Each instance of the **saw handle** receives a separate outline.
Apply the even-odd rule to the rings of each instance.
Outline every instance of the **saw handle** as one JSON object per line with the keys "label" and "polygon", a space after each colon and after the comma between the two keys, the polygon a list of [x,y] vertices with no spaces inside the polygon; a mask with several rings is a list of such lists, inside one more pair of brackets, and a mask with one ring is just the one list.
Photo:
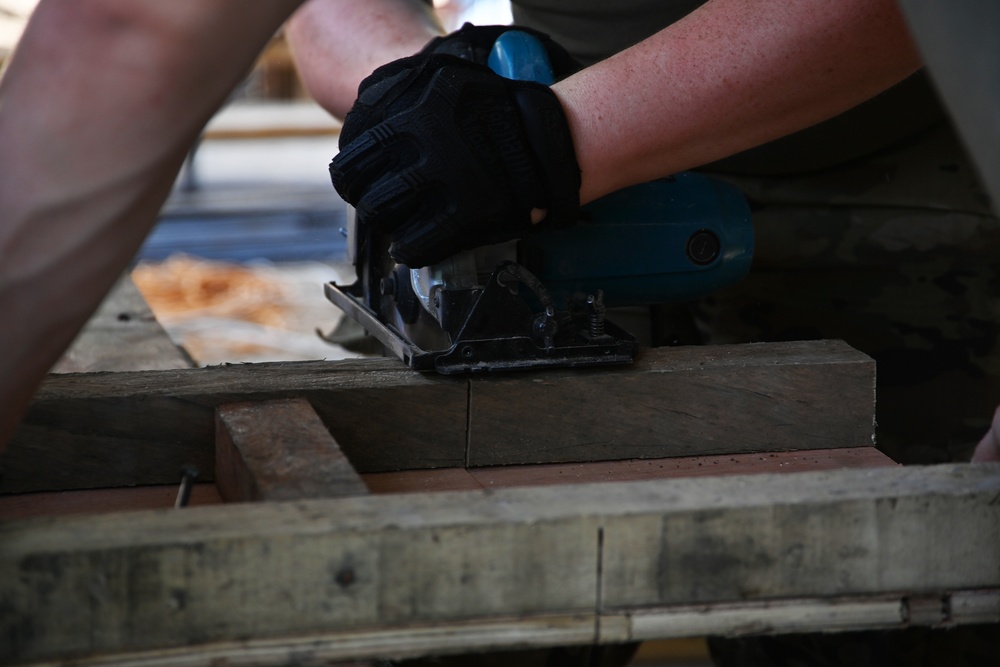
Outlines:
{"label": "saw handle", "polygon": [[487,64],[497,74],[509,79],[523,81],[531,81],[551,86],[555,81],[553,69],[546,49],[538,39],[524,31],[512,30],[500,35],[496,40],[490,53]]}

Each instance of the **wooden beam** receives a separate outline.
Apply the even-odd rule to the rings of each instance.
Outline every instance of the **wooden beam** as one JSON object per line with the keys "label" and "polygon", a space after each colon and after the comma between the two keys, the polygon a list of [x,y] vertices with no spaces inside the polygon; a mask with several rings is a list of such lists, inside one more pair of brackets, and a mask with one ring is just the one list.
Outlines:
{"label": "wooden beam", "polygon": [[[795,472],[893,466],[897,464],[873,447],[716,456],[523,466],[501,466],[472,469],[444,468],[363,474],[362,481],[372,493],[426,493],[523,486],[554,485],[728,475]],[[75,514],[96,514],[130,510],[168,508],[173,507],[177,492],[177,484],[168,486],[138,487],[0,495],[0,522],[42,516],[63,516]],[[213,483],[195,483],[190,505],[221,504],[222,498]]]}
{"label": "wooden beam", "polygon": [[478,379],[472,385],[469,465],[493,465],[687,456],[741,452],[871,446],[873,433],[875,373],[874,361],[839,341],[815,341],[802,343],[663,348],[642,356],[629,372],[583,372],[576,370],[525,377],[513,374]]}
{"label": "wooden beam", "polygon": [[15,438],[0,460],[0,493],[174,482],[178,467],[189,462],[205,472],[213,469],[214,409],[224,403],[305,397],[311,403],[353,465],[360,472],[447,467],[645,458],[743,452],[871,446],[874,412],[874,361],[839,341],[647,349],[633,366],[516,373],[493,377],[448,377],[418,374],[390,359],[233,365],[190,370],[51,376],[38,394]]}
{"label": "wooden beam", "polygon": [[120,278],[64,355],[51,371],[55,373],[74,373],[94,371],[126,371],[180,369],[190,368],[195,365],[185,351],[172,341],[155,316],[128,274]]}
{"label": "wooden beam", "polygon": [[[178,494],[179,484],[168,485],[63,491],[0,495],[0,522],[37,517],[62,517],[80,514],[100,514],[115,512],[172,508]],[[189,500],[189,506],[220,504],[222,500],[214,483],[194,483]]]}
{"label": "wooden beam", "polygon": [[[698,614],[753,610],[785,600],[839,603],[851,597],[880,598],[880,608],[837,606],[837,628],[883,619],[895,604],[899,627],[997,618],[997,596],[954,598],[1000,586],[1000,465],[968,464],[581,485],[234,505],[0,523],[0,662],[62,660],[110,652],[197,650],[215,643],[335,635],[346,637],[409,631],[408,644],[386,652],[430,652],[440,645],[440,633],[511,617],[527,625],[549,617],[579,620],[593,638],[610,641],[672,635],[671,613],[699,633],[716,630]],[[729,615],[719,631],[737,631],[750,615]],[[801,610],[770,616],[778,630],[802,615]],[[542,638],[539,643],[567,643],[568,636]],[[900,613],[903,597],[919,613]],[[950,608],[951,618],[926,611]],[[533,646],[531,637],[510,640]]]}
{"label": "wooden beam", "polygon": [[468,392],[466,380],[423,375],[410,371],[389,359],[227,365],[187,370],[126,373],[94,373],[50,376],[38,393],[14,439],[0,458],[0,493],[174,483],[180,465],[192,464],[209,476],[214,469],[215,407],[228,403],[299,398],[308,399],[357,469],[420,468],[461,465],[465,462]]}
{"label": "wooden beam", "polygon": [[[369,489],[376,493],[415,493],[591,483],[596,482],[620,482],[678,478],[833,470],[848,468],[873,468],[899,465],[872,446],[842,449],[832,449],[673,458],[513,466],[495,466],[465,469],[451,468],[364,474],[363,479]],[[3,502],[0,497],[0,519],[2,515]]]}
{"label": "wooden beam", "polygon": [[[390,657],[397,659],[478,651],[589,644],[595,641],[595,616],[566,614],[492,618],[486,620],[351,631],[307,634],[281,638],[253,638],[188,647],[89,656],[72,661],[81,667],[216,667],[221,664],[233,667],[256,667],[280,665],[324,665],[335,662]],[[940,609],[943,602],[951,606],[951,619],[933,623],[912,623],[906,619],[907,597],[895,595],[808,599],[791,599],[723,605],[675,606],[640,610],[633,613],[600,613],[603,642],[617,642],[704,637],[705,633],[733,637],[764,633],[823,632],[902,628],[920,624],[944,628],[967,624],[994,623],[1000,620],[1000,588],[954,592],[935,601]]]}
{"label": "wooden beam", "polygon": [[285,400],[221,405],[217,410],[215,478],[221,496],[225,502],[242,502],[264,500],[291,500],[307,498],[327,498],[367,494],[367,489],[309,403],[302,399]]}

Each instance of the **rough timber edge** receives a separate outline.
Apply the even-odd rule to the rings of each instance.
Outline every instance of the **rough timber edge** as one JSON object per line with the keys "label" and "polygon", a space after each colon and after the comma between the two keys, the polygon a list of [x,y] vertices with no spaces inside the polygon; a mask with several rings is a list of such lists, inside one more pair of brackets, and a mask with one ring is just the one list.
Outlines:
{"label": "rough timber edge", "polygon": [[[912,599],[904,595],[887,595],[833,598],[807,598],[711,605],[674,606],[619,613],[527,616],[310,635],[197,645],[180,648],[96,656],[71,661],[79,667],[213,667],[222,663],[230,667],[266,667],[285,664],[316,665],[342,660],[397,659],[478,651],[508,650],[597,643],[604,644],[713,635],[736,636],[806,632],[835,632],[927,626],[944,628],[967,624],[1000,622],[1000,589],[955,590],[921,600],[948,614],[927,614],[915,619],[908,614]],[[54,667],[67,663],[61,661],[22,663],[35,667]]]}

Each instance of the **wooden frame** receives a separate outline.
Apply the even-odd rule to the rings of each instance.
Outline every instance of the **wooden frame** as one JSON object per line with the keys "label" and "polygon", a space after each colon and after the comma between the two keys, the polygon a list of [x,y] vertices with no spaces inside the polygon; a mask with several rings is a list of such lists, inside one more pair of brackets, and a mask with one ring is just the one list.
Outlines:
{"label": "wooden frame", "polygon": [[197,369],[52,375],[39,392],[13,442],[0,459],[0,493],[172,483],[181,464],[193,464],[203,471],[214,470],[215,407],[229,403],[290,398],[307,398],[358,472],[412,469],[607,460],[748,452],[871,446],[873,433],[875,368],[872,359],[837,341],[648,349],[633,366],[519,373],[497,376],[449,377],[418,374],[391,360],[241,364]]}
{"label": "wooden frame", "polygon": [[1000,465],[945,466],[580,485],[247,504],[14,522],[0,527],[0,631],[3,662],[82,659],[123,653],[146,664],[208,664],[222,655],[233,664],[254,664],[276,646],[289,653],[311,645],[321,658],[399,655],[468,650],[472,641],[495,647],[618,641],[709,632],[730,634],[997,621],[1000,609]]}
{"label": "wooden frame", "polygon": [[[737,466],[759,458],[760,467],[783,472],[785,463],[823,457],[800,450],[830,448],[827,462],[849,461],[871,444],[875,364],[841,343],[823,342],[648,351],[635,366],[455,379],[418,375],[390,361],[244,365],[199,369],[53,376],[40,393],[13,445],[0,460],[0,489],[8,493],[172,483],[182,463],[196,463],[229,499],[264,502],[3,521],[0,529],[0,661],[23,664],[61,661],[97,665],[263,665],[702,635],[963,624],[1000,621],[1000,466],[899,467],[553,486],[553,479],[606,467],[605,479],[647,478],[651,466],[688,469],[729,459]],[[398,494],[398,490],[441,487],[446,481],[465,491]],[[540,465],[526,472],[494,466],[513,463]],[[534,486],[494,490],[512,478]],[[395,489],[391,495],[363,495],[366,489]],[[566,461],[609,461],[556,467]]]}

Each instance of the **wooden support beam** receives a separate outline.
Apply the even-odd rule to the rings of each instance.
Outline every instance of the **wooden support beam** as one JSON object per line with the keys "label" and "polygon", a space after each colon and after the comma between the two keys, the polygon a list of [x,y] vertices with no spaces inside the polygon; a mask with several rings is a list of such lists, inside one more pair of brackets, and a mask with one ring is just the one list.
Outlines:
{"label": "wooden support beam", "polygon": [[[219,667],[256,667],[284,665],[320,665],[386,657],[405,658],[466,652],[586,644],[594,641],[595,617],[566,614],[491,618],[487,620],[310,634],[278,638],[253,638],[180,648],[87,656],[72,662],[80,667]],[[995,622],[1000,618],[1000,588],[954,592],[936,600],[938,607],[947,602],[952,617],[948,621],[932,623],[911,623],[906,619],[907,597],[895,595],[810,599],[791,599],[723,605],[674,606],[639,610],[633,613],[601,613],[602,639],[606,642],[618,642],[702,637],[707,634],[734,636],[804,632],[835,632],[855,630],[894,629],[916,625],[942,627]]]}
{"label": "wooden support beam", "polygon": [[[741,631],[753,614],[763,613],[770,631],[820,629],[834,617],[833,629],[872,625],[941,624],[998,620],[1000,575],[1000,464],[963,465],[760,475],[230,505],[88,517],[15,521],[0,525],[0,663],[64,660],[115,652],[179,652],[188,658],[222,644],[237,645],[335,637],[361,654],[398,655],[483,647],[454,639],[477,624],[512,623],[496,642],[524,646]],[[395,633],[402,643],[373,646],[371,639]]]}
{"label": "wooden support beam", "polygon": [[871,446],[873,436],[875,369],[872,359],[837,340],[792,343],[712,346],[657,349],[639,359],[629,371],[604,372],[563,371],[557,374],[537,374],[529,378],[511,374],[477,379],[472,386],[469,466],[687,456],[743,452]]}
{"label": "wooden support beam", "polygon": [[302,399],[285,400],[221,405],[216,412],[216,434],[215,481],[223,501],[230,502],[340,497],[367,494],[367,489],[309,403]]}
{"label": "wooden support beam", "polygon": [[[465,469],[451,468],[364,474],[363,479],[369,489],[376,493],[412,493],[533,486],[635,481],[675,478],[796,472],[894,466],[898,465],[874,447],[850,448],[671,458],[514,466],[495,466]],[[0,518],[3,517],[3,500],[0,496]]]}
{"label": "wooden support beam", "polygon": [[228,403],[303,398],[308,399],[357,469],[416,468],[463,465],[465,459],[468,392],[465,380],[421,375],[405,368],[389,359],[227,365],[187,370],[53,375],[42,387],[10,445],[0,458],[0,493],[174,483],[180,466],[191,463],[208,476],[214,469],[215,407]]}
{"label": "wooden support beam", "polygon": [[[598,482],[617,482],[688,477],[795,472],[893,466],[897,464],[873,447],[858,448],[714,456],[521,466],[501,466],[472,469],[444,468],[363,474],[362,479],[367,489],[374,493],[427,493],[524,486],[559,485]],[[94,514],[143,509],[172,508],[177,494],[177,485],[0,495],[0,522],[42,516],[64,516],[76,514]],[[222,499],[214,483],[194,484],[190,505],[221,504]]]}
{"label": "wooden support beam", "polygon": [[234,365],[190,370],[51,376],[39,392],[12,444],[0,459],[0,493],[174,482],[179,466],[189,462],[205,472],[214,469],[214,410],[219,404],[305,397],[313,406],[355,468],[361,472],[448,467],[666,457],[744,452],[871,446],[874,412],[874,361],[839,341],[648,349],[632,366],[515,373],[495,376],[450,377],[416,374],[390,359]]}

